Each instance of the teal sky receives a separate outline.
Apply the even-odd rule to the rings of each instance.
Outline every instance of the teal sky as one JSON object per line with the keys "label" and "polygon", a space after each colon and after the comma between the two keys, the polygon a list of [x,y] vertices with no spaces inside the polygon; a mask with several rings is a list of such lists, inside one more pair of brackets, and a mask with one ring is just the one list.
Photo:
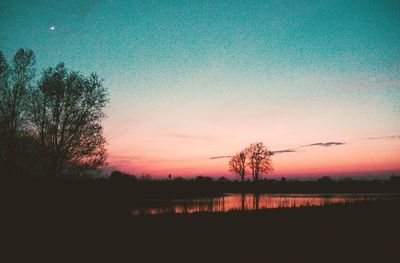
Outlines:
{"label": "teal sky", "polygon": [[[170,173],[184,175],[208,174],[213,175],[227,175],[226,158],[214,159],[210,157],[231,155],[253,141],[262,141],[274,150],[296,149],[295,152],[275,155],[275,174],[339,173],[366,171],[400,171],[400,113],[400,1],[15,1],[2,0],[0,4],[0,48],[10,59],[18,47],[31,48],[36,52],[39,70],[62,61],[70,68],[86,74],[94,71],[101,75],[110,89],[111,102],[107,110],[108,118],[105,124],[105,133],[109,142],[110,166],[136,173],[148,172],[160,176]],[[298,149],[299,146],[333,141],[345,143],[339,146]]]}

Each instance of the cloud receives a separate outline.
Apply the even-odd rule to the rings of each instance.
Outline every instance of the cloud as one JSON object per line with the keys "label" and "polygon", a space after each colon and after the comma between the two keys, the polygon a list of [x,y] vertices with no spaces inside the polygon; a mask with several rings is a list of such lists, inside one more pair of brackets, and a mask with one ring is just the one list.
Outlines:
{"label": "cloud", "polygon": [[315,143],[307,145],[300,146],[303,147],[309,147],[316,146],[327,147],[334,146],[343,145],[346,143],[342,142],[328,142],[324,143]]}
{"label": "cloud", "polygon": [[[286,153],[298,152],[297,151],[296,149],[283,149],[285,150],[270,151],[271,155]],[[210,160],[221,159],[230,158],[233,156],[227,155],[224,155],[220,156],[214,156],[209,158]]]}
{"label": "cloud", "polygon": [[[306,145],[300,146],[299,147],[314,147],[312,146],[326,147],[343,145],[347,144],[344,142],[335,142],[331,141],[333,142],[327,142],[323,143],[319,142],[320,143],[314,143]],[[270,151],[271,156],[272,155],[290,153],[294,153],[299,152],[299,151],[298,147],[293,147],[295,148],[291,148],[280,150]],[[208,158],[211,160],[229,158],[233,157],[229,155],[222,155],[220,156],[215,156]],[[400,138],[400,136],[389,136],[392,137]]]}
{"label": "cloud", "polygon": [[187,140],[192,140],[209,141],[215,141],[215,138],[211,137],[212,136],[200,135],[196,135],[177,133],[170,133],[168,134],[164,134],[160,135],[160,136],[172,139]]}
{"label": "cloud", "polygon": [[219,159],[230,158],[233,156],[229,156],[228,155],[224,156],[214,156],[209,158],[210,160]]}
{"label": "cloud", "polygon": [[288,153],[296,152],[298,150],[294,149],[285,149],[283,150],[271,151],[270,153],[273,155],[277,154]]}
{"label": "cloud", "polygon": [[187,139],[191,139],[195,137],[189,135],[183,134],[173,133],[175,134],[167,134],[164,136],[169,137],[176,138]]}
{"label": "cloud", "polygon": [[390,136],[386,136],[374,137],[366,138],[369,140],[384,139],[400,139],[400,135],[394,135]]}

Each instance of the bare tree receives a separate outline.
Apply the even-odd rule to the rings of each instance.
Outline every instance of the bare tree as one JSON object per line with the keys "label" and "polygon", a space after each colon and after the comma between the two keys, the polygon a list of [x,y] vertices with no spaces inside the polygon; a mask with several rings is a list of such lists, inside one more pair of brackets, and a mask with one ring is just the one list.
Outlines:
{"label": "bare tree", "polygon": [[273,170],[272,166],[272,162],[270,157],[271,153],[268,149],[262,142],[257,142],[259,143],[254,143],[249,145],[244,151],[246,155],[248,161],[247,164],[251,170],[252,171],[252,175],[253,181],[257,182],[263,174],[266,174]]}
{"label": "bare tree", "polygon": [[244,182],[246,173],[246,155],[244,151],[240,151],[233,156],[232,157],[229,162],[229,171],[234,173],[239,176],[240,176],[242,182]]}
{"label": "bare tree", "polygon": [[103,111],[108,101],[108,95],[101,79],[95,74],[86,77],[76,72],[69,72],[62,63],[56,67],[45,70],[36,88],[32,93],[30,101],[30,113],[29,117],[31,133],[39,143],[42,159],[41,166],[47,175],[55,175],[64,169],[80,167],[97,169],[105,165],[106,157],[105,140],[101,123],[105,116]]}
{"label": "bare tree", "polygon": [[32,50],[25,50],[21,48],[16,53],[13,58],[12,67],[9,66],[2,52],[0,50],[0,164],[1,170],[9,174],[13,174],[18,166],[17,161],[20,157],[18,153],[20,147],[18,138],[26,135],[24,126],[26,122],[24,118],[26,111],[26,99],[34,79],[35,73],[34,67],[36,62],[35,55]]}

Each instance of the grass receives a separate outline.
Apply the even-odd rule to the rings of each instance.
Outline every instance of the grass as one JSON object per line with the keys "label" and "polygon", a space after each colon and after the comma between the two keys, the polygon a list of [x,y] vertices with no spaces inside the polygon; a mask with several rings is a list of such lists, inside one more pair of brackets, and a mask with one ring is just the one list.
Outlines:
{"label": "grass", "polygon": [[255,258],[262,258],[264,262],[270,259],[284,261],[309,262],[310,257],[324,263],[330,260],[343,262],[351,260],[357,262],[364,261],[385,262],[397,253],[400,240],[400,200],[393,200],[329,205],[325,207],[308,207],[251,211],[232,211],[225,213],[200,213],[181,215],[170,214],[158,216],[140,217],[130,217],[131,197],[141,197],[131,193],[132,189],[124,186],[113,186],[104,182],[86,182],[42,181],[35,181],[20,183],[4,183],[0,184],[3,203],[2,208],[2,237],[6,246],[2,249],[12,254],[15,259],[26,256],[32,261],[52,255],[55,262],[72,255],[71,262],[81,258],[78,254],[82,253],[89,256],[88,262],[104,254],[111,254],[113,263],[119,255],[126,255],[134,261],[144,257],[148,260],[161,256],[164,262],[181,258],[188,262],[201,259],[207,261],[221,257],[226,261],[231,258],[248,262]]}

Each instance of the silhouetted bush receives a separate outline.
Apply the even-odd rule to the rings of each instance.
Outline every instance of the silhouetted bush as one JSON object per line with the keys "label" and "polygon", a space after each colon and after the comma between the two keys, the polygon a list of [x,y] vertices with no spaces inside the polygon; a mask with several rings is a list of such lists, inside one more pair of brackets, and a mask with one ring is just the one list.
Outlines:
{"label": "silhouetted bush", "polygon": [[206,183],[213,182],[213,178],[212,177],[204,176],[197,176],[195,179],[196,182],[201,183]]}
{"label": "silhouetted bush", "polygon": [[217,182],[223,183],[228,182],[230,181],[225,177],[223,175],[221,178],[220,176],[217,180]]}
{"label": "silhouetted bush", "polygon": [[138,180],[136,176],[131,174],[120,172],[122,171],[114,170],[110,175],[110,180],[117,181],[129,181],[134,182]]}
{"label": "silhouetted bush", "polygon": [[334,181],[331,177],[327,176],[324,176],[320,178],[317,180],[319,183],[329,183],[327,184],[335,183],[335,179]]}

